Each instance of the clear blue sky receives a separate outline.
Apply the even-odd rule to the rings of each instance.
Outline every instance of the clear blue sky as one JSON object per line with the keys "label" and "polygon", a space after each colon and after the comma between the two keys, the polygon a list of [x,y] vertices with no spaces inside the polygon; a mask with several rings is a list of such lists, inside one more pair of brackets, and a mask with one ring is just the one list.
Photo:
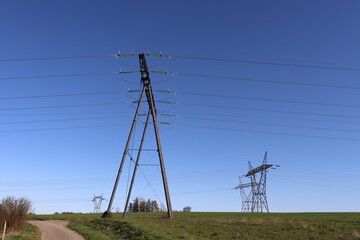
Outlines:
{"label": "clear blue sky", "polygon": [[[176,126],[161,125],[161,135],[173,206],[176,211],[190,204],[194,211],[241,211],[240,193],[229,189],[238,185],[238,177],[247,171],[247,160],[258,165],[267,149],[270,163],[280,164],[281,168],[268,174],[268,197],[270,210],[274,212],[319,211],[359,211],[360,191],[359,159],[360,147],[359,107],[333,106],[188,95],[184,92],[270,99],[315,102],[345,105],[360,105],[359,90],[196,77],[151,74],[154,89],[174,91],[178,94],[155,93],[156,99],[180,103],[171,105],[157,103],[160,111],[178,116],[171,118],[160,116],[159,121],[170,122]],[[208,57],[351,68],[360,68],[360,14],[360,3],[356,1],[67,1],[16,1],[1,1],[0,10],[0,59],[94,55],[147,52],[174,55]],[[0,185],[0,198],[10,195],[32,199],[36,213],[51,213],[58,211],[91,212],[93,194],[102,194],[109,199],[135,108],[127,102],[138,95],[125,93],[63,97],[2,99],[8,97],[116,91],[139,88],[139,73],[127,75],[105,75],[76,77],[0,80],[0,156],[1,162]],[[270,80],[360,87],[360,71],[353,71],[196,60],[172,58],[168,59],[148,57],[149,70]],[[29,76],[111,72],[137,70],[138,59],[134,56],[116,59],[112,57],[39,61],[0,61],[0,78]],[[181,103],[214,105],[230,107],[354,116],[350,118],[313,115],[303,115],[229,108],[200,107]],[[163,202],[159,169],[152,167],[143,167],[144,174]],[[133,195],[158,199],[143,175],[139,173]],[[253,131],[356,139],[354,141],[316,138],[181,126],[182,124]],[[122,211],[129,167],[126,163],[114,206]],[[125,104],[79,107],[8,110],[3,109],[106,103],[114,102]],[[48,130],[52,128],[65,128],[115,124],[120,126]],[[336,131],[278,126],[274,124],[343,130],[349,131]],[[153,153],[145,153],[142,161],[152,163],[156,160]],[[88,119],[46,122],[33,121],[72,119]],[[153,147],[150,133],[147,148]],[[11,130],[34,130],[21,132],[3,132]],[[227,121],[204,120],[208,118]],[[183,118],[190,116],[198,119]]]}

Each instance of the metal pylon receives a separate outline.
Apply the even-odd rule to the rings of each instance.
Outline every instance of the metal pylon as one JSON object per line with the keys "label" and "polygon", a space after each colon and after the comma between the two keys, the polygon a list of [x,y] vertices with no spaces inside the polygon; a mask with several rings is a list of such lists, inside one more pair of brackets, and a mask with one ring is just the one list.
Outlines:
{"label": "metal pylon", "polygon": [[106,200],[103,198],[103,194],[99,196],[95,196],[94,194],[94,198],[91,201],[95,202],[94,203],[94,208],[93,213],[100,213],[101,209],[101,205],[103,200]]}
{"label": "metal pylon", "polygon": [[[148,108],[146,121],[144,125],[142,136],[137,154],[135,165],[129,190],[127,197],[126,203],[124,209],[123,216],[125,216],[127,212],[127,209],[131,194],[136,174],[138,168],[143,145],[149,123],[153,125],[156,140],[158,156],[160,165],[167,208],[169,219],[173,216],[171,203],[170,196],[166,174],[164,161],[162,151],[160,138],[157,119],[157,114],[150,78],[148,68],[144,54],[140,52],[139,58],[142,88],[137,106],[128,137],[125,147],[120,165],[111,196],[107,210],[104,212],[103,217],[109,217],[116,192],[118,184],[127,155],[128,155],[129,147],[132,138],[139,114],[140,109],[144,98],[146,97]],[[149,121],[151,116],[151,121]]]}
{"label": "metal pylon", "polygon": [[[266,178],[267,172],[269,168],[274,169],[276,167],[280,167],[280,165],[273,165],[267,163],[267,152],[265,152],[264,158],[261,165],[259,167],[253,168],[251,163],[252,162],[248,161],[249,169],[248,173],[244,177],[248,177],[251,181],[248,183],[243,183],[240,176],[240,184],[234,189],[240,189],[242,200],[242,212],[269,212],[269,209],[266,194]],[[250,188],[250,191],[246,195],[245,190],[245,189]]]}

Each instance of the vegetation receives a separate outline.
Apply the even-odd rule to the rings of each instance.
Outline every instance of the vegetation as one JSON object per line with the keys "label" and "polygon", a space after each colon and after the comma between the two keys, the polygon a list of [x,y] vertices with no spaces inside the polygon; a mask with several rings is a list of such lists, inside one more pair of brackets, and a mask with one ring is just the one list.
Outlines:
{"label": "vegetation", "polygon": [[29,224],[26,224],[24,229],[21,232],[14,234],[7,235],[6,240],[40,240],[41,238],[41,233],[39,229],[33,225]]}
{"label": "vegetation", "polygon": [[23,230],[26,224],[26,218],[31,208],[31,203],[28,199],[22,198],[6,197],[0,201],[0,230],[2,233],[5,220],[6,222],[7,227],[6,229],[6,233],[12,233],[17,232]]}
{"label": "vegetation", "polygon": [[121,214],[113,213],[113,219],[100,219],[101,214],[79,214],[33,215],[31,219],[56,219],[71,220],[69,227],[78,232],[88,240],[139,239],[234,239],[277,239],[320,239],[360,239],[360,213],[272,213],[268,214],[252,213],[207,213],[185,212],[176,212],[174,220],[165,219],[166,214],[159,212],[131,212],[126,219],[122,219]]}
{"label": "vegetation", "polygon": [[191,206],[187,206],[183,208],[183,212],[191,212]]}
{"label": "vegetation", "polygon": [[163,210],[163,208],[159,208],[158,204],[156,200],[150,200],[149,198],[146,202],[143,198],[140,197],[138,197],[134,199],[133,203],[130,203],[128,209],[129,212],[158,212]]}

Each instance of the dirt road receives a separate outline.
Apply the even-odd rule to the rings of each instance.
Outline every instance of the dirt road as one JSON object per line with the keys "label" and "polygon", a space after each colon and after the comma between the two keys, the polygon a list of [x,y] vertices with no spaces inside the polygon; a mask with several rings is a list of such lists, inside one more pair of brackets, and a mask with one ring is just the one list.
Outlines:
{"label": "dirt road", "polygon": [[42,240],[84,240],[84,238],[75,232],[65,227],[68,223],[68,221],[58,220],[49,220],[47,221],[28,221],[29,223],[34,225],[38,227],[41,230],[42,234]]}

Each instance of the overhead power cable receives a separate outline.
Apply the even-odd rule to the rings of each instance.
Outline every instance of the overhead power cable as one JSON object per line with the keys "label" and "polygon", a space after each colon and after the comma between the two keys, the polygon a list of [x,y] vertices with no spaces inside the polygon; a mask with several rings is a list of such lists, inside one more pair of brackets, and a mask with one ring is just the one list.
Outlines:
{"label": "overhead power cable", "polygon": [[223,122],[228,122],[245,124],[256,125],[270,126],[283,127],[293,128],[308,129],[316,130],[331,131],[343,132],[358,133],[360,132],[360,130],[356,130],[336,129],[332,128],[312,127],[295,125],[282,124],[270,123],[265,123],[249,121],[230,120],[222,119],[207,118],[195,117],[181,116],[177,116],[175,117],[191,119],[205,120]]}
{"label": "overhead power cable", "polygon": [[129,102],[114,102],[112,103],[105,103],[89,104],[85,104],[67,105],[47,106],[34,107],[30,107],[12,108],[0,108],[0,111],[7,111],[24,110],[40,109],[44,109],[61,108],[67,108],[78,107],[95,106],[111,105],[122,104],[126,104]]}
{"label": "overhead power cable", "polygon": [[[360,141],[360,139],[347,138],[329,137],[298,134],[282,133],[274,132],[246,130],[229,128],[224,128],[205,126],[202,125],[200,126],[185,124],[175,124],[164,122],[160,122],[160,124],[164,124],[178,126],[183,126],[198,127],[218,129],[223,130],[227,130],[247,132],[263,133],[270,134],[292,136],[308,137],[319,138],[334,139],[343,140]],[[179,116],[179,117],[192,119],[207,120],[223,122],[229,122],[249,124],[257,125],[274,126],[297,128],[313,129],[318,130],[334,131],[345,132],[358,133],[360,131],[356,130],[355,131],[351,130],[338,129],[328,128],[318,128],[314,127],[298,126],[279,124],[264,123],[252,122],[247,122],[231,120],[204,118],[189,117]],[[38,131],[57,130],[61,130],[81,128],[108,127],[113,126],[122,126],[118,124],[107,124],[105,125],[82,126],[76,127],[71,127],[49,128],[30,129],[10,130],[1,130],[0,132],[29,132]],[[78,120],[96,119],[107,118],[116,118],[121,116],[110,116],[108,117],[81,118],[73,119],[66,119],[44,120],[37,121],[19,122],[10,122],[0,123],[1,124],[13,124],[28,123],[51,122],[69,121]],[[127,125],[126,123],[121,125]]]}
{"label": "overhead power cable", "polygon": [[136,54],[131,53],[127,53],[119,54],[121,53],[117,54],[111,54],[97,55],[79,56],[69,56],[51,57],[35,57],[17,58],[13,58],[1,59],[0,57],[0,62],[4,62],[27,61],[35,61],[54,60],[61,60],[74,59],[93,58],[98,58],[113,57],[132,56]]}
{"label": "overhead power cable", "polygon": [[0,130],[1,133],[5,133],[20,132],[25,132],[42,131],[59,130],[77,129],[95,128],[102,127],[107,127],[122,126],[129,125],[127,124],[107,124],[103,125],[98,125],[80,126],[68,127],[50,128],[41,128],[31,129],[13,130]]}
{"label": "overhead power cable", "polygon": [[101,119],[111,119],[123,117],[127,117],[129,116],[121,115],[122,116],[118,115],[114,116],[106,116],[100,117],[82,118],[76,118],[60,119],[42,120],[27,121],[13,122],[0,122],[0,125],[20,124],[38,123],[55,122],[72,121],[86,120]]}
{"label": "overhead power cable", "polygon": [[206,107],[212,108],[231,109],[245,110],[252,111],[270,112],[277,113],[282,113],[291,114],[302,115],[321,116],[330,117],[349,118],[353,118],[357,119],[360,118],[360,116],[352,115],[345,115],[331,114],[313,113],[305,112],[285,111],[281,110],[265,109],[254,108],[238,107],[230,106],[210,105],[203,104],[183,103],[176,103],[178,104],[191,106]]}
{"label": "overhead power cable", "polygon": [[320,136],[312,135],[298,134],[284,133],[268,131],[249,130],[243,129],[226,128],[220,127],[216,127],[199,125],[181,124],[177,124],[174,126],[181,126],[198,128],[213,129],[231,131],[240,132],[259,133],[263,134],[280,135],[286,136],[303,137],[310,138],[327,139],[338,140],[353,141],[360,142],[360,139],[354,138],[346,138],[336,137]]}
{"label": "overhead power cable", "polygon": [[[38,95],[20,96],[4,97],[0,97],[0,100],[4,100],[21,99],[41,98],[61,97],[76,96],[96,95],[114,94],[123,93],[136,92],[140,92],[140,90],[129,90],[125,91],[106,91],[94,92],[76,93],[72,93],[56,94]],[[165,90],[153,90],[154,92],[167,93],[175,93]]]}
{"label": "overhead power cable", "polygon": [[[172,92],[168,90],[153,90],[154,92],[167,93],[179,94],[188,95],[199,96],[210,97],[214,97],[234,99],[254,100],[259,101],[281,102],[288,103],[304,104],[315,105],[332,106],[339,107],[348,107],[359,108],[360,105],[343,104],[333,103],[311,102],[306,101],[290,100],[281,99],[263,98],[252,97],[236,96],[227,95],[209,94],[205,93],[183,92]],[[108,91],[96,92],[74,93],[59,94],[37,95],[22,96],[4,97],[0,97],[0,100],[25,99],[40,98],[62,97],[75,96],[98,95],[113,94],[134,92],[138,92],[141,90],[128,90],[126,91]]]}
{"label": "overhead power cable", "polygon": [[173,195],[182,195],[191,194],[204,193],[219,192],[233,190],[233,188],[223,188],[221,189],[215,189],[201,190],[197,191],[183,192],[173,193]]}
{"label": "overhead power cable", "polygon": [[[286,120],[304,121],[317,122],[336,122],[347,123],[350,121],[346,120],[338,120],[318,119],[298,118],[280,117],[260,116],[246,115],[242,115],[234,114],[236,115],[228,114],[221,114],[222,117],[227,117],[244,118],[248,118],[267,119]],[[218,114],[205,113],[191,112],[174,112],[170,113],[161,113],[160,115],[171,117],[175,117],[177,113],[178,114],[183,114],[190,115],[195,116],[193,115],[208,116],[214,116],[218,117],[220,115]],[[175,116],[173,115],[171,114],[175,114]]]}
{"label": "overhead power cable", "polygon": [[139,71],[121,71],[119,72],[111,72],[93,73],[86,73],[72,74],[54,75],[48,75],[30,76],[11,77],[1,77],[0,80],[10,80],[27,79],[34,79],[49,78],[53,78],[72,77],[91,76],[106,75],[125,74],[137,72]]}
{"label": "overhead power cable", "polygon": [[300,82],[283,81],[275,80],[269,80],[250,78],[230,77],[225,76],[207,75],[200,74],[180,73],[171,73],[163,72],[161,73],[157,71],[153,71],[154,73],[163,74],[172,74],[181,76],[194,77],[208,78],[221,79],[233,80],[244,81],[258,82],[265,83],[273,83],[278,84],[297,85],[305,86],[318,87],[323,87],[332,88],[349,89],[360,90],[360,87],[352,86],[335,85],[323,84],[310,83]]}
{"label": "overhead power cable", "polygon": [[112,111],[114,112],[64,112],[46,113],[25,113],[7,114],[0,114],[0,117],[19,116],[44,116],[63,115],[86,115],[105,114],[133,114],[129,112]]}
{"label": "overhead power cable", "polygon": [[113,94],[122,93],[125,91],[109,91],[107,92],[95,92],[79,93],[61,94],[42,95],[37,95],[23,96],[5,97],[0,97],[0,100],[5,100],[20,99],[24,99],[39,98],[43,98],[58,97],[77,96],[96,95]]}
{"label": "overhead power cable", "polygon": [[310,102],[306,101],[288,100],[275,99],[265,98],[248,97],[238,96],[221,95],[213,94],[198,93],[184,92],[177,92],[177,94],[192,95],[197,96],[216,97],[222,98],[239,99],[249,100],[266,101],[275,102],[294,103],[301,104],[318,105],[329,106],[344,107],[348,107],[359,108],[360,106],[360,105],[339,104],[333,103]]}
{"label": "overhead power cable", "polygon": [[355,68],[335,67],[331,66],[311,65],[301,64],[283,63],[264,61],[245,60],[237,59],[230,59],[220,58],[206,57],[186,56],[174,55],[152,54],[147,54],[148,56],[159,57],[174,58],[189,59],[196,60],[217,61],[222,62],[243,63],[257,64],[266,65],[282,66],[291,67],[312,68],[316,69],[333,70],[355,71],[360,71],[360,69],[359,68]]}

